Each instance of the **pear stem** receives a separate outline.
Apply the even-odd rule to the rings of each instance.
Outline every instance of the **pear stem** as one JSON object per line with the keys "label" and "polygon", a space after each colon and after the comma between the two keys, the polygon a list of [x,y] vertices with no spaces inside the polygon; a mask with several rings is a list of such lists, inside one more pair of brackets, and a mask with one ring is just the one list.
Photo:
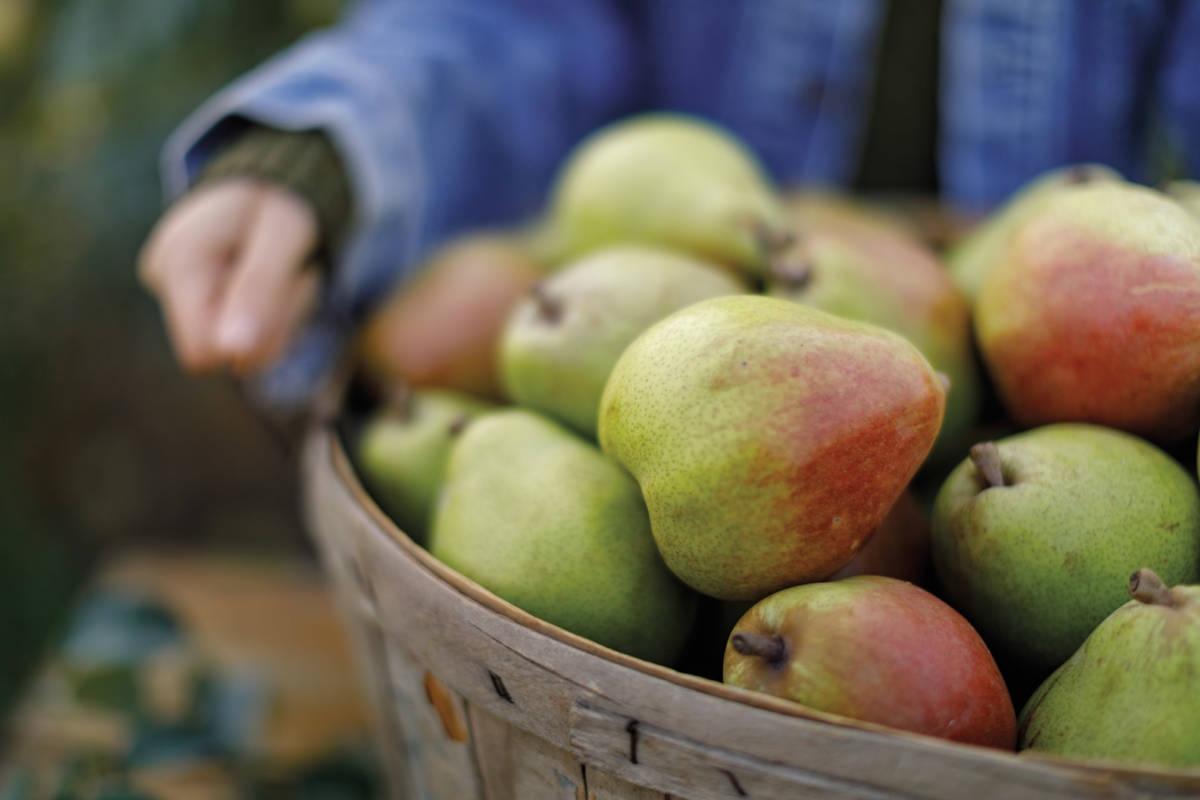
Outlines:
{"label": "pear stem", "polygon": [[1170,590],[1153,570],[1143,567],[1134,572],[1130,577],[1129,590],[1132,597],[1140,603],[1173,607],[1177,605],[1175,598]]}
{"label": "pear stem", "polygon": [[466,427],[469,421],[469,417],[465,414],[459,414],[452,419],[447,430],[448,434],[452,437],[458,436]]}
{"label": "pear stem", "polygon": [[563,313],[563,305],[560,300],[551,296],[542,282],[534,284],[531,290],[531,296],[536,306],[537,312],[541,320],[549,324],[556,324],[561,321]]}
{"label": "pear stem", "polygon": [[804,288],[810,278],[807,265],[793,266],[787,262],[791,249],[796,241],[796,235],[788,229],[774,227],[759,217],[750,216],[741,221],[753,238],[766,269],[766,276],[779,280],[792,289],[798,290]]}
{"label": "pear stem", "polygon": [[781,636],[771,636],[749,632],[734,633],[731,639],[731,643],[735,651],[743,655],[758,657],[773,665],[777,665],[783,662],[786,652],[786,645]]}
{"label": "pear stem", "polygon": [[795,235],[788,230],[773,228],[761,219],[752,219],[748,222],[761,252],[767,256],[773,256],[788,249],[795,241]]}
{"label": "pear stem", "polygon": [[998,449],[993,442],[983,442],[970,447],[969,457],[989,488],[1002,487],[1006,485],[1002,470],[1002,464]]}
{"label": "pear stem", "polygon": [[387,409],[390,415],[402,422],[407,422],[411,420],[413,415],[414,394],[410,386],[404,383],[398,383],[391,391],[388,397]]}
{"label": "pear stem", "polygon": [[789,290],[799,291],[804,289],[812,282],[813,272],[811,264],[803,260],[783,260],[782,262],[772,263],[770,269],[772,277]]}

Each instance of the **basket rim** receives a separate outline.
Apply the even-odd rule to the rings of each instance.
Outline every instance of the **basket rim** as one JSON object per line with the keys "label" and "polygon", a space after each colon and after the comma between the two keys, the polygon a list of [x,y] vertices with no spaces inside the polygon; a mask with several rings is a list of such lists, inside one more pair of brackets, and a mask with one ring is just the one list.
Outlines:
{"label": "basket rim", "polygon": [[1013,767],[1049,767],[1091,777],[1133,780],[1145,779],[1176,784],[1179,788],[1200,792],[1200,768],[1175,768],[1131,765],[1127,763],[1098,760],[1084,760],[1027,751],[1012,751],[955,741],[824,712],[763,693],[750,691],[644,660],[607,647],[541,619],[502,598],[433,557],[427,550],[419,545],[388,516],[365,488],[347,451],[343,436],[332,421],[315,425],[309,435],[310,445],[316,442],[318,459],[326,461],[332,475],[391,544],[446,586],[489,611],[564,645],[624,668],[704,694],[770,712],[893,739],[907,740],[943,752],[948,756],[993,759]]}

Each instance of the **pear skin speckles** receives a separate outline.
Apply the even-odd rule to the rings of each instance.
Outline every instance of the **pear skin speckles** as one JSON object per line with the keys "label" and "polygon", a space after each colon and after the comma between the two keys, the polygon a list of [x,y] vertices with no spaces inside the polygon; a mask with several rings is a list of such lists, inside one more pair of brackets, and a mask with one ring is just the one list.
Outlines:
{"label": "pear skin speckles", "polygon": [[592,446],[555,423],[529,411],[514,409],[495,412],[473,421],[453,446],[428,548],[434,556],[505,599],[547,621],[622,652],[661,663],[670,663],[678,654],[690,630],[695,611],[695,595],[673,577],[662,562],[650,534],[647,513],[636,486],[626,472]]}
{"label": "pear skin speckles", "polygon": [[1200,650],[1200,586],[1177,586],[1169,591],[1179,602],[1173,607],[1129,601],[1100,623],[1081,646],[1036,692],[1020,715],[1021,748],[1049,754],[1170,767],[1200,767]]}
{"label": "pear skin speckles", "polygon": [[1172,582],[1195,582],[1200,575],[1200,498],[1191,475],[1153,445],[1122,432],[1086,424],[1060,424],[1040,428],[996,442],[1007,485],[988,489],[970,459],[959,465],[943,484],[934,507],[932,554],[946,597],[978,627],[994,648],[1046,672],[1064,662],[1099,622],[1127,599],[1123,582],[1133,569],[1148,565]]}
{"label": "pear skin speckles", "polygon": [[895,502],[929,450],[939,430],[945,403],[944,390],[927,362],[911,344],[895,334],[786,301],[757,295],[710,299],[680,311],[648,330],[626,350],[610,378],[601,403],[599,435],[602,447],[628,469],[640,485],[649,510],[653,533],[668,566],[690,586],[722,599],[755,599],[787,585],[826,577],[848,562]]}

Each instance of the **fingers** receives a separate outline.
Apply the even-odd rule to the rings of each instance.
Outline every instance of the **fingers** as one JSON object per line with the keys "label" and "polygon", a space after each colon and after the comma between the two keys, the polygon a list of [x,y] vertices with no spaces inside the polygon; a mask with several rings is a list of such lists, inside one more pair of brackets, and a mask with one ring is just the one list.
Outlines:
{"label": "fingers", "polygon": [[233,246],[246,229],[250,219],[249,211],[262,192],[262,187],[247,181],[228,181],[200,190],[184,198],[169,210],[155,227],[141,253],[139,260],[139,276],[144,285],[156,294],[165,281],[173,277],[180,255],[197,249],[213,256]]}
{"label": "fingers", "polygon": [[311,316],[316,306],[319,295],[320,281],[318,272],[314,269],[306,269],[297,274],[287,289],[287,293],[278,300],[278,323],[270,327],[257,347],[232,364],[235,371],[244,374],[259,370],[281,357],[304,321]]}
{"label": "fingers", "polygon": [[151,235],[139,258],[139,278],[161,303],[173,347],[182,366],[192,371],[205,371],[228,365],[243,373],[260,369],[279,357],[315,304],[319,283],[316,271],[302,269],[317,241],[318,227],[314,212],[304,201],[281,189],[249,181],[232,180],[195,192],[169,211]]}
{"label": "fingers", "polygon": [[315,271],[303,269],[317,242],[318,228],[315,214],[305,202],[285,191],[266,186],[255,210],[244,240],[234,258],[215,324],[214,345],[218,358],[234,366],[238,371],[247,372],[262,368],[278,357],[312,306],[315,299],[318,283]]}
{"label": "fingers", "polygon": [[211,370],[219,366],[219,357],[210,333],[215,322],[223,266],[214,257],[196,252],[176,259],[172,262],[172,279],[161,281],[161,288],[158,293],[168,330],[169,336],[179,362],[187,371],[202,372]]}
{"label": "fingers", "polygon": [[145,286],[157,296],[162,306],[171,341],[179,361],[189,371],[204,371],[217,367],[220,360],[212,335],[227,268],[228,254],[246,227],[249,210],[258,191],[253,186],[238,183],[220,186],[191,195],[170,211],[156,227],[140,256],[139,275]]}

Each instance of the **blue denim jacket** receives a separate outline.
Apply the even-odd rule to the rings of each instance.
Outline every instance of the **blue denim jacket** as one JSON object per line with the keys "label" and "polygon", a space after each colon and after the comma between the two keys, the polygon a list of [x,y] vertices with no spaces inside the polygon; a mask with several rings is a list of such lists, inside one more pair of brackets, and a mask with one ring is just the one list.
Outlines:
{"label": "blue denim jacket", "polygon": [[[715,119],[751,144],[779,182],[843,185],[853,177],[866,119],[886,0],[359,0],[337,27],[311,36],[206,102],[169,140],[164,159],[168,195],[182,192],[208,156],[247,119],[285,129],[321,128],[330,135],[344,160],[355,192],[356,217],[316,320],[294,351],[263,383],[267,395],[280,403],[302,398],[359,316],[434,243],[462,229],[526,218],[537,212],[559,159],[581,136],[610,119],[648,107],[681,110]],[[1150,121],[1168,134],[1193,169],[1200,163],[1200,0],[944,0],[939,158],[944,197],[962,207],[986,210],[1040,171],[1065,163],[1091,161],[1109,164],[1133,179],[1145,178]]]}

